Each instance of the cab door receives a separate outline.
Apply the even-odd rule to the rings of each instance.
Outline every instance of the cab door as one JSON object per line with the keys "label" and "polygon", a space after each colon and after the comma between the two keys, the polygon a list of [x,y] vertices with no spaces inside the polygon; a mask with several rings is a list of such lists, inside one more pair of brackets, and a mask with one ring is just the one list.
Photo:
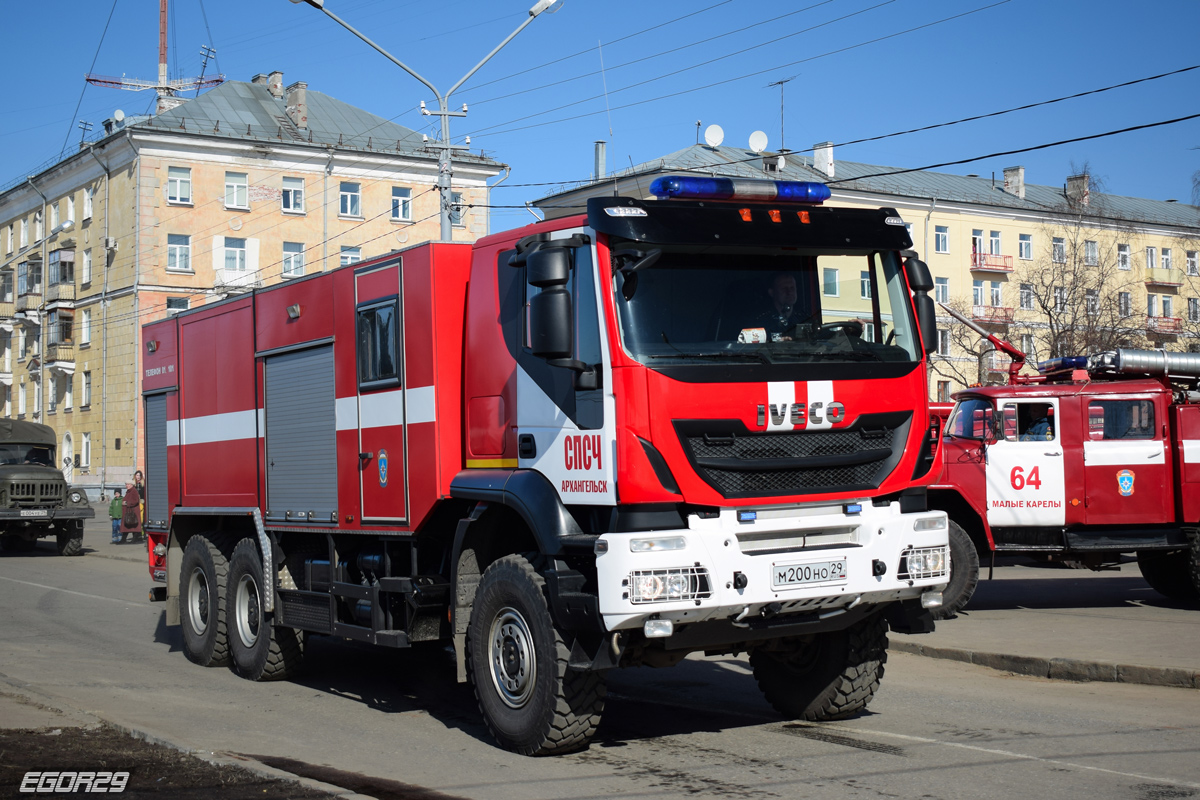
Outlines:
{"label": "cab door", "polygon": [[986,473],[988,523],[993,527],[1030,526],[1063,526],[1065,522],[1065,479],[1058,397],[998,400],[999,427],[996,442],[988,447]]}
{"label": "cab door", "polygon": [[1163,412],[1154,396],[1107,396],[1087,399],[1087,411],[1085,415],[1083,452],[1086,499],[1086,520],[1089,525],[1146,524],[1164,523],[1174,520],[1174,505],[1171,470],[1163,437]]}

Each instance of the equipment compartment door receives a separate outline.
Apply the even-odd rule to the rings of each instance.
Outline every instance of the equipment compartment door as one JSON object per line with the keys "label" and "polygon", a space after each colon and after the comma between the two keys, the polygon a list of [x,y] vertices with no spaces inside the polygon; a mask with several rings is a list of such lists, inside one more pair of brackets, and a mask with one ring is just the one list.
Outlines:
{"label": "equipment compartment door", "polygon": [[1167,462],[1165,444],[1162,438],[1162,421],[1152,397],[1088,399],[1083,438],[1086,502],[1086,520],[1088,525],[1136,525],[1168,522],[1174,519],[1171,465]]}
{"label": "equipment compartment door", "polygon": [[277,522],[321,522],[327,524],[337,520],[334,367],[332,344],[268,357],[265,361],[265,420],[267,487],[266,519]]}
{"label": "equipment compartment door", "polygon": [[145,486],[146,490],[145,524],[152,527],[166,527],[170,505],[168,495],[168,445],[179,445],[178,420],[167,421],[167,394],[159,394],[145,397],[146,455]]}
{"label": "equipment compartment door", "polygon": [[[402,322],[398,295],[359,303],[356,320],[358,380],[359,466],[363,521],[403,523],[407,520],[406,448],[404,369],[401,334]],[[394,268],[385,275],[394,280]]]}
{"label": "equipment compartment door", "polygon": [[988,447],[986,473],[988,522],[993,527],[1016,526],[1061,526],[1065,524],[1065,483],[1063,451],[1058,422],[1058,398],[1039,398],[1026,401],[999,401],[1000,429],[997,433],[997,441]]}

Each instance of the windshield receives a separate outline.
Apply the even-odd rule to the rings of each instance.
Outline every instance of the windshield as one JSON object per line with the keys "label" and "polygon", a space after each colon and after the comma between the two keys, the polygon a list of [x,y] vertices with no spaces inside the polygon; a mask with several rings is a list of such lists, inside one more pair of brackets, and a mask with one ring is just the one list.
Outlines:
{"label": "windshield", "polygon": [[989,438],[994,429],[993,407],[990,401],[978,398],[969,398],[961,401],[957,404],[948,421],[945,436],[976,440],[985,440]]}
{"label": "windshield", "polygon": [[10,443],[0,444],[0,465],[13,465],[32,464],[48,466],[54,466],[54,456],[53,449],[44,445],[34,445]]}
{"label": "windshield", "polygon": [[830,254],[798,249],[706,249],[678,246],[653,246],[637,243],[642,253],[662,251],[645,269],[636,269],[638,258],[621,258],[621,244],[614,244],[614,292],[624,345],[632,357],[648,365],[693,364],[724,360],[757,363],[862,362],[916,362],[919,358],[909,307],[909,296],[895,252],[875,252],[856,255]]}

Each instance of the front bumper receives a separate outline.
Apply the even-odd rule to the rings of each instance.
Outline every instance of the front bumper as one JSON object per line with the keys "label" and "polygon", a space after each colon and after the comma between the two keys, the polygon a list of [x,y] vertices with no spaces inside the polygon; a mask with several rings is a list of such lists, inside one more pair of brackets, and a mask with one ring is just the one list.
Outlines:
{"label": "front bumper", "polygon": [[[743,625],[759,620],[796,615],[838,615],[858,607],[920,598],[923,593],[942,590],[949,580],[949,559],[946,517],[940,510],[902,514],[898,502],[876,507],[869,500],[849,504],[778,506],[722,510],[709,518],[689,514],[686,529],[604,534],[598,542],[597,569],[600,611],[607,631],[642,628],[648,620],[669,620],[676,626],[711,620],[728,620]],[[936,569],[903,569],[912,550],[935,554]],[[637,586],[656,585],[654,575],[680,591],[647,601]],[[635,540],[645,549],[645,540],[657,540],[675,548],[633,552]]]}
{"label": "front bumper", "polygon": [[96,517],[94,509],[88,506],[68,506],[66,507],[36,508],[10,508],[0,509],[0,521],[48,522],[61,520],[88,519]]}

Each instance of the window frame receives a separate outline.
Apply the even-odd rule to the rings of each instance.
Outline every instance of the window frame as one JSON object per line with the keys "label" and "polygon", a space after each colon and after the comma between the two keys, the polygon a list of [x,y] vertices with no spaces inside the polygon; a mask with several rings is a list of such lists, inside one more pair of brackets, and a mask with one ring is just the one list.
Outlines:
{"label": "window frame", "polygon": [[[362,182],[339,181],[339,204],[338,217],[345,218],[362,219]],[[355,187],[348,191],[346,187]]]}
{"label": "window frame", "polygon": [[[247,239],[243,237],[232,237],[224,236],[223,241],[224,260],[222,268],[224,272],[233,272],[241,274],[247,273],[248,269]],[[234,257],[238,264],[231,268],[230,265],[230,253],[240,253],[240,257]],[[241,246],[230,246],[230,241],[237,242],[241,242]]]}
{"label": "window frame", "polygon": [[[411,187],[397,186],[392,186],[391,195],[391,220],[397,222],[412,222],[412,205],[413,193]],[[396,192],[407,192],[407,196],[402,195],[398,196]]]}
{"label": "window frame", "polygon": [[[838,268],[828,267],[822,267],[822,297],[840,297],[840,277]],[[830,285],[829,278],[830,272],[833,275],[832,292],[829,291]]]}
{"label": "window frame", "polygon": [[[403,386],[404,360],[400,331],[402,322],[399,304],[399,295],[393,295],[358,304],[356,308],[355,322],[356,372],[356,383],[360,392]],[[393,323],[391,335],[394,358],[393,370],[389,375],[371,374],[364,374],[364,367],[369,360],[364,355],[364,339],[362,326],[365,318],[378,319],[378,311],[385,308],[392,312]],[[370,331],[376,335],[372,338],[378,341],[377,326],[373,325]]]}
{"label": "window frame", "polygon": [[935,277],[934,295],[935,302],[949,303],[950,293],[950,285],[948,277]]}
{"label": "window frame", "polygon": [[340,250],[339,261],[339,266],[346,266],[362,262],[361,246],[349,246],[343,245]]}
{"label": "window frame", "polygon": [[[306,214],[305,205],[305,183],[303,177],[286,176],[282,177],[281,199],[281,213],[296,215],[302,215]],[[294,185],[289,186],[289,182],[299,183],[298,187]]]}
{"label": "window frame", "polygon": [[[283,241],[282,246],[282,276],[286,278],[302,277],[305,273],[305,253],[306,249],[304,243]],[[289,245],[300,248],[298,250],[288,250]]]}
{"label": "window frame", "polygon": [[1087,266],[1099,266],[1099,245],[1097,241],[1093,240],[1085,240],[1084,245],[1084,264]]}
{"label": "window frame", "polygon": [[91,345],[91,308],[80,309],[79,342],[81,347]]}
{"label": "window frame", "polygon": [[1132,269],[1131,246],[1127,244],[1117,244],[1117,259],[1118,269],[1127,271]]}
{"label": "window frame", "polygon": [[[192,273],[191,262],[191,237],[187,234],[177,234],[167,233],[167,249],[166,270],[170,272],[187,273]],[[182,237],[186,242],[172,242],[171,237]],[[184,266],[179,265],[181,255]]]}
{"label": "window frame", "polygon": [[[193,201],[191,167],[178,167],[168,166],[168,174],[166,192],[166,197],[168,204],[179,205],[192,205]],[[172,175],[172,171],[179,171],[187,175]],[[90,209],[90,202],[85,210],[85,215]],[[180,190],[186,189],[186,194]]]}
{"label": "window frame", "polygon": [[1117,298],[1118,304],[1118,314],[1120,318],[1127,318],[1132,316],[1132,305],[1131,292],[1118,292]]}
{"label": "window frame", "polygon": [[935,253],[949,253],[949,226],[935,225]]}
{"label": "window frame", "polygon": [[1033,260],[1033,245],[1032,234],[1019,234],[1018,245],[1018,258],[1022,260]]}
{"label": "window frame", "polygon": [[[250,210],[248,194],[249,181],[247,173],[225,171],[224,208],[238,210]],[[231,189],[233,196],[233,201],[231,204]],[[237,182],[239,177],[242,182]]]}
{"label": "window frame", "polygon": [[1066,264],[1066,243],[1064,237],[1052,237],[1052,263]]}
{"label": "window frame", "polygon": [[1035,294],[1033,284],[1024,283],[1019,285],[1019,308],[1022,310],[1032,310],[1034,307],[1034,300]]}

